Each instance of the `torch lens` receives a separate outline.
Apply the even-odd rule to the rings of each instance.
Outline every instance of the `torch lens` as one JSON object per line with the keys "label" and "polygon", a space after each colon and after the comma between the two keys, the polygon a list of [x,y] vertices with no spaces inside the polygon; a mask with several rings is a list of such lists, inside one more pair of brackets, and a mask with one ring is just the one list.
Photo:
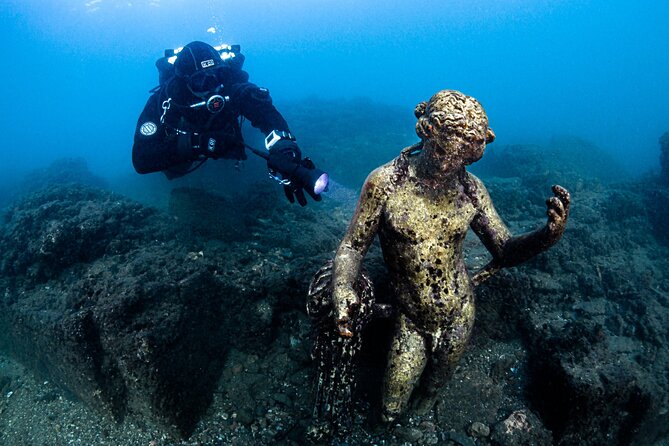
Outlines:
{"label": "torch lens", "polygon": [[329,177],[327,173],[322,173],[319,177],[314,184],[314,193],[318,195],[327,190],[327,189],[329,182]]}

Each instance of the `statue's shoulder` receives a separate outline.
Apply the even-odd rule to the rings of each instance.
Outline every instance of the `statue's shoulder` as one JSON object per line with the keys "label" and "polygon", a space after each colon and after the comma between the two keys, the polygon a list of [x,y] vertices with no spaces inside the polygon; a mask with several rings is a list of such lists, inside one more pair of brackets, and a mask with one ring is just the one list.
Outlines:
{"label": "statue's shoulder", "polygon": [[413,158],[419,154],[422,150],[422,144],[420,141],[419,143],[412,145],[401,150],[400,154],[393,160],[382,167],[388,166],[388,174],[394,186],[397,186],[404,183],[409,177],[409,165],[413,162]]}
{"label": "statue's shoulder", "polygon": [[470,172],[466,170],[465,173],[465,179],[477,188],[485,190],[485,186],[484,184],[477,176]]}
{"label": "statue's shoulder", "polygon": [[392,162],[390,162],[378,167],[369,173],[365,182],[363,188],[367,190],[373,190],[382,191],[387,189],[391,181],[392,170]]}
{"label": "statue's shoulder", "polygon": [[475,175],[470,172],[465,170],[462,180],[462,184],[466,195],[470,198],[473,205],[478,208],[484,205],[492,203],[487,189],[484,183]]}
{"label": "statue's shoulder", "polygon": [[397,187],[405,182],[409,175],[409,166],[412,157],[420,151],[420,145],[414,145],[403,149],[397,157],[382,165],[373,170],[368,176],[365,182],[364,188],[368,191],[374,190],[386,196],[392,193]]}

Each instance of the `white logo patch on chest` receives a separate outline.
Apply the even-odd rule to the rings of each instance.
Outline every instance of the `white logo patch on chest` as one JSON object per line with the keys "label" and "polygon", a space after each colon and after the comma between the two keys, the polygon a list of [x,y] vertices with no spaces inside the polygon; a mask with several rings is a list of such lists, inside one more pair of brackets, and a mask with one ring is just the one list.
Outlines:
{"label": "white logo patch on chest", "polygon": [[157,129],[157,127],[155,123],[149,121],[141,125],[140,129],[140,133],[145,136],[150,136],[156,133]]}

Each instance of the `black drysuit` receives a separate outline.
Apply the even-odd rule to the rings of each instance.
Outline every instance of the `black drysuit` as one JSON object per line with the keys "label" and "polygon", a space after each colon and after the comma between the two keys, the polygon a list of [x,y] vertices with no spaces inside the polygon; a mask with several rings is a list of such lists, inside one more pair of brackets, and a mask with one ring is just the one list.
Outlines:
{"label": "black drysuit", "polygon": [[248,74],[241,69],[230,67],[218,68],[220,82],[224,87],[218,94],[229,97],[222,111],[213,114],[204,106],[194,108],[190,106],[203,100],[191,93],[182,79],[174,77],[164,85],[150,97],[137,123],[132,154],[133,166],[138,173],[146,173],[164,171],[169,178],[180,176],[187,172],[191,165],[203,152],[198,153],[193,147],[198,144],[198,134],[216,133],[216,140],[223,141],[223,150],[217,149],[214,157],[242,160],[246,158],[240,124],[240,117],[247,119],[266,136],[273,130],[290,132],[286,121],[273,105],[268,90],[248,82]]}

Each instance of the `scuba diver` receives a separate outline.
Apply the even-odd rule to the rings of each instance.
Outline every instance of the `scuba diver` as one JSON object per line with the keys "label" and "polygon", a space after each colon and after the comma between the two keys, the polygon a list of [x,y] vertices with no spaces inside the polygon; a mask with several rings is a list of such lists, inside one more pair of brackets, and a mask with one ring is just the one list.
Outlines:
{"label": "scuba diver", "polygon": [[[179,49],[169,50],[156,63],[159,73],[160,85],[154,89],[137,123],[132,154],[133,167],[140,174],[162,171],[169,179],[177,178],[193,171],[210,158],[234,159],[238,162],[246,159],[245,148],[266,159],[270,175],[284,186],[285,194],[292,204],[296,198],[302,207],[306,205],[305,191],[316,201],[320,201],[320,195],[327,187],[329,180],[327,173],[317,168],[309,158],[302,158],[301,152],[285,120],[274,106],[268,90],[248,82],[249,76],[242,68],[244,57],[240,52],[239,45],[214,47],[204,42],[194,41]],[[265,135],[265,152],[245,144],[240,130],[243,119],[247,119]]]}

